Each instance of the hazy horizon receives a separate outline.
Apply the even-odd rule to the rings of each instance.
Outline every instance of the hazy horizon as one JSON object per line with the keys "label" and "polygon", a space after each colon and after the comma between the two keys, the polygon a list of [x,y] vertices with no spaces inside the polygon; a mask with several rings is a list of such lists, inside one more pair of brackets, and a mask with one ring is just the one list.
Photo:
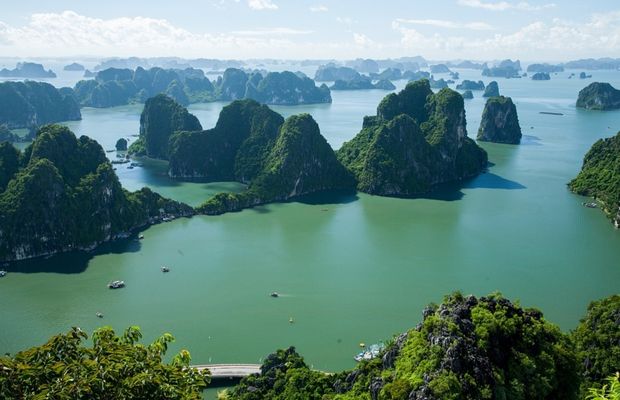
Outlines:
{"label": "hazy horizon", "polygon": [[381,7],[349,1],[281,0],[239,0],[185,1],[172,8],[164,4],[110,1],[105,4],[65,0],[43,5],[31,0],[4,5],[0,21],[0,51],[3,58],[88,58],[161,57],[234,59],[313,59],[394,58],[419,55],[431,60],[452,60],[459,59],[492,60],[517,57],[522,60],[559,62],[582,58],[620,57],[620,3],[607,0],[597,2],[488,0],[441,0],[430,2],[398,0],[382,3]]}

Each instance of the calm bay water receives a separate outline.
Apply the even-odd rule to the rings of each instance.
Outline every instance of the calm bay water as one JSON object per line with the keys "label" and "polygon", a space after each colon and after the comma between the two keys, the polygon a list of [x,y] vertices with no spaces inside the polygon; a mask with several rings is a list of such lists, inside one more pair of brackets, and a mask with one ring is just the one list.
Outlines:
{"label": "calm bay water", "polygon": [[[521,146],[482,144],[493,164],[488,172],[458,188],[444,190],[426,199],[394,199],[365,195],[315,198],[302,202],[269,205],[218,217],[193,217],[155,226],[144,231],[145,240],[113,243],[92,254],[65,255],[11,265],[7,277],[0,280],[0,353],[11,352],[44,342],[51,335],[78,325],[89,332],[105,323],[120,331],[130,325],[140,325],[147,341],[164,332],[172,332],[178,340],[171,352],[188,347],[195,363],[258,362],[272,350],[294,344],[313,367],[331,371],[351,367],[359,342],[374,343],[410,328],[420,320],[423,306],[454,290],[481,295],[497,290],[527,306],[536,306],[564,330],[574,329],[589,301],[620,291],[620,236],[600,211],[582,207],[584,199],[567,191],[566,184],[579,171],[583,156],[595,140],[620,131],[620,112],[590,112],[574,109],[577,92],[590,81],[565,79],[569,73],[561,73],[548,82],[534,82],[529,79],[498,79],[501,92],[515,99],[525,136]],[[286,116],[302,112],[311,112],[334,149],[358,133],[364,115],[373,114],[385,91],[333,92],[333,105],[273,107]],[[125,187],[134,190],[146,184],[163,195],[196,205],[220,190],[242,190],[242,185],[231,183],[180,183],[167,179],[165,162],[150,161],[142,168],[129,170],[123,164],[116,171]],[[67,124],[78,134],[90,135],[110,150],[118,138],[137,134],[141,105],[99,110],[83,109],[83,120]],[[205,128],[213,126],[224,102],[190,106]],[[477,91],[475,99],[466,102],[469,136],[475,136],[484,102]],[[594,71],[594,79],[620,86],[620,72]],[[104,285],[112,279],[126,280],[127,288],[113,292]],[[461,78],[480,79],[479,72],[462,70]],[[564,116],[542,115],[540,111],[562,112]],[[171,273],[161,274],[160,265],[170,265]],[[267,296],[274,290],[283,295],[276,299]],[[97,310],[105,314],[102,320],[95,317]]]}

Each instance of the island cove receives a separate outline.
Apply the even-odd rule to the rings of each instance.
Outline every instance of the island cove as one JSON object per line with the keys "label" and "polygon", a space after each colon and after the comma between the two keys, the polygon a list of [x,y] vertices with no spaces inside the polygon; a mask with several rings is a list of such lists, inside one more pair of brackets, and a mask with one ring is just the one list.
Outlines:
{"label": "island cove", "polygon": [[[201,128],[199,122],[181,106],[162,94],[152,99],[145,106],[141,120],[140,138],[128,150],[169,159],[169,176],[210,181],[232,180],[246,184],[248,188],[240,193],[219,193],[195,209],[184,204],[165,199],[147,189],[132,194],[122,189],[99,144],[85,137],[78,139],[67,129],[56,126],[45,127],[39,131],[34,142],[21,154],[6,142],[0,155],[5,166],[2,179],[6,186],[0,196],[0,204],[3,208],[0,235],[11,238],[0,250],[0,260],[17,260],[79,249],[90,249],[100,243],[124,236],[136,229],[161,220],[165,216],[190,216],[196,212],[210,215],[239,210],[265,203],[285,201],[321,192],[334,191],[354,193],[356,189],[368,193],[388,196],[409,197],[425,194],[439,184],[461,181],[479,174],[486,168],[487,154],[466,135],[465,112],[461,95],[447,88],[433,94],[426,79],[411,83],[398,94],[390,94],[379,104],[376,116],[365,118],[362,132],[335,153],[320,132],[317,124],[309,114],[294,115],[286,119],[267,107],[252,100],[238,100],[223,108],[215,127],[205,131],[177,131],[181,129]],[[80,217],[85,213],[99,216],[90,231]],[[51,196],[35,196],[45,191]],[[402,168],[403,174],[396,173],[395,168]],[[43,215],[32,210],[47,210]]]}

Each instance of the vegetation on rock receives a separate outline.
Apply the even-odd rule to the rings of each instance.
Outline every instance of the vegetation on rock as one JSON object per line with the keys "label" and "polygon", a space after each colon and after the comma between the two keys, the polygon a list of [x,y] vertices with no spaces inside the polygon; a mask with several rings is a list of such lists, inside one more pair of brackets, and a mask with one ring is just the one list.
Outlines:
{"label": "vegetation on rock", "polygon": [[365,118],[361,132],[350,141],[344,143],[337,153],[339,159],[358,179],[358,190],[373,194],[392,196],[411,196],[429,191],[435,185],[446,182],[456,181],[477,175],[486,167],[487,157],[485,152],[466,136],[466,125],[463,99],[460,94],[449,89],[443,89],[436,94],[432,93],[428,79],[414,82],[410,82],[404,90],[397,94],[390,94],[383,99],[377,109],[377,116]]}
{"label": "vegetation on rock", "polygon": [[474,82],[476,81],[467,80],[463,80],[461,83],[456,86],[457,91],[458,90],[485,90],[485,86],[483,82],[482,81]]}
{"label": "vegetation on rock", "polygon": [[56,74],[51,70],[45,70],[43,65],[37,63],[27,62],[23,62],[17,64],[15,69],[11,70],[4,68],[0,71],[0,77],[28,78],[55,78]]}
{"label": "vegetation on rock", "polygon": [[41,128],[35,140],[19,157],[19,167],[15,168],[15,150],[3,144],[0,153],[0,179],[4,189],[0,194],[0,261],[18,260],[67,251],[93,248],[103,242],[126,236],[133,230],[158,221],[165,215],[188,216],[193,214],[192,208],[184,204],[165,199],[147,188],[131,193],[122,188],[100,145],[95,141],[85,136],[78,138],[67,128],[59,125],[48,125]]}
{"label": "vegetation on rock", "polygon": [[[423,321],[415,328],[395,338],[386,348],[379,357],[369,361],[363,361],[353,370],[327,375],[309,369],[294,349],[280,351],[266,358],[262,368],[264,375],[245,378],[229,395],[230,400],[286,399],[297,398],[341,400],[356,399],[378,400],[399,399],[576,399],[579,383],[577,361],[570,338],[544,319],[542,313],[535,309],[525,309],[497,294],[478,298],[454,293],[444,299],[442,304],[428,306],[423,313]],[[293,391],[295,386],[300,394],[298,398]]]}
{"label": "vegetation on rock", "polygon": [[161,94],[147,100],[140,117],[140,142],[129,150],[132,153],[140,153],[142,144],[144,145],[145,154],[151,158],[168,159],[168,153],[170,137],[177,131],[198,131],[202,130],[202,126],[196,117],[192,114],[188,112],[186,108],[179,104],[173,99],[164,94]]}
{"label": "vegetation on rock", "polygon": [[602,208],[606,214],[612,221],[616,227],[620,227],[620,131],[614,137],[598,140],[585,155],[582,168],[578,176],[569,183],[569,188],[574,192],[581,195],[594,197],[601,202]]}

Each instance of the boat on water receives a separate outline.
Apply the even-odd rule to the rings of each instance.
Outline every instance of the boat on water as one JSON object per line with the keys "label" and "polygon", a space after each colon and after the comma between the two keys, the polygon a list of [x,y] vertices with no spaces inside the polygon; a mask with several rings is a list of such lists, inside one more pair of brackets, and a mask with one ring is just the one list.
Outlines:
{"label": "boat on water", "polygon": [[270,293],[270,297],[274,297],[275,298],[279,297],[279,293],[274,291],[275,292]]}
{"label": "boat on water", "polygon": [[0,277],[3,277],[7,275],[7,271],[3,270],[0,270]]}
{"label": "boat on water", "polygon": [[598,207],[597,203],[593,202],[583,202],[582,205],[588,208],[596,208]]}
{"label": "boat on water", "polygon": [[103,318],[103,314],[101,312],[97,312],[96,315],[98,318]]}
{"label": "boat on water", "polygon": [[365,350],[361,352],[354,356],[355,361],[360,362],[364,360],[371,360],[379,356],[381,352],[385,347],[385,345],[381,343],[379,344],[374,344],[370,346]]}
{"label": "boat on water", "polygon": [[170,271],[169,267],[165,266],[162,266],[161,269],[162,272],[165,273],[166,273]]}
{"label": "boat on water", "polygon": [[139,241],[140,240],[144,239],[144,235],[143,234],[139,234],[138,237]]}
{"label": "boat on water", "polygon": [[117,280],[109,283],[107,284],[108,288],[113,289],[117,289],[125,287],[125,285],[124,281],[118,280]]}

